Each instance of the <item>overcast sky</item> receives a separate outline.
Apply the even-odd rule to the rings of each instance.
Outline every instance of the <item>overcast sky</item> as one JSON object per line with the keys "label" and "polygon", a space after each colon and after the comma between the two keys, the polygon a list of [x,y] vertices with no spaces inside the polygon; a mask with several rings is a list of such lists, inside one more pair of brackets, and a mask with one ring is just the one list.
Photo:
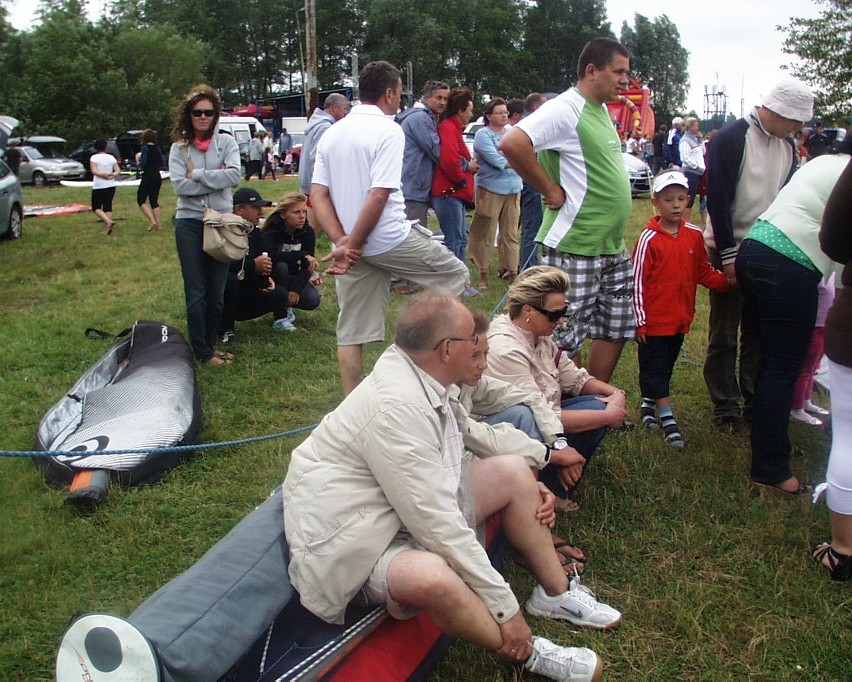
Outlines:
{"label": "overcast sky", "polygon": [[[776,30],[776,25],[788,25],[790,17],[813,17],[819,15],[819,6],[811,0],[718,0],[702,4],[680,0],[607,0],[607,12],[614,34],[620,36],[622,22],[626,20],[632,27],[635,12],[652,20],[664,14],[678,27],[683,46],[690,52],[689,67],[690,90],[687,99],[687,109],[693,109],[703,117],[705,109],[704,86],[724,86],[728,96],[728,110],[740,115],[742,106],[747,110],[760,102],[762,96],[782,75],[781,66],[792,62],[781,50],[784,34]],[[22,30],[29,29],[34,19],[38,0],[9,0],[6,5],[13,27]],[[96,20],[102,11],[103,0],[88,0],[90,17]]]}

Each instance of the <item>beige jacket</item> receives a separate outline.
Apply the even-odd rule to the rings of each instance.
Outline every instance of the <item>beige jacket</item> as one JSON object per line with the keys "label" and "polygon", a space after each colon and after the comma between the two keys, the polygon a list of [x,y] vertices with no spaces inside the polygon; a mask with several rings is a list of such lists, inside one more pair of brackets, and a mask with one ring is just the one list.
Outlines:
{"label": "beige jacket", "polygon": [[489,346],[489,365],[486,371],[489,375],[509,382],[525,393],[537,393],[548,403],[556,416],[561,418],[561,401],[563,392],[576,396],[581,394],[583,387],[592,377],[585,369],[579,368],[562,352],[557,366],[558,349],[550,337],[541,337],[536,341],[531,333],[523,330],[514,325],[507,315],[503,314],[494,319],[488,332]]}
{"label": "beige jacket", "polygon": [[503,380],[484,375],[475,387],[460,385],[459,401],[464,409],[471,417],[462,433],[465,448],[482,458],[496,455],[515,454],[523,457],[531,467],[542,469],[549,461],[547,448],[540,442],[533,440],[510,424],[504,423],[492,425],[477,421],[476,417],[490,416],[517,404],[527,405],[532,411],[539,431],[546,444],[551,444],[563,430],[561,420],[555,416],[549,405],[537,394],[526,393]]}
{"label": "beige jacket", "polygon": [[[459,489],[444,472],[444,425],[447,419],[456,419],[462,432],[468,418],[455,398],[451,398],[451,411],[443,409],[444,389],[415,365],[403,351],[392,345],[382,354],[370,375],[293,451],[284,486],[284,528],[290,548],[289,576],[306,609],[329,622],[342,624],[346,606],[365,583],[378,560],[400,529],[408,532],[426,549],[442,557],[483,601],[496,621],[503,624],[518,612],[518,602],[503,577],[492,565],[460,508],[456,494],[464,495],[464,481]],[[450,387],[451,396],[457,395],[457,387]]]}

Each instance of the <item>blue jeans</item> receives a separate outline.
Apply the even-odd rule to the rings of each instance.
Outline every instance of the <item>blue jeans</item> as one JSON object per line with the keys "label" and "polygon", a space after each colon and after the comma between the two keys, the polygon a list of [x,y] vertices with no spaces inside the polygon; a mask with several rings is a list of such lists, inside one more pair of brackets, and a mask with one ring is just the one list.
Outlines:
{"label": "blue jeans", "polygon": [[540,193],[530,186],[524,183],[521,195],[521,211],[520,215],[521,233],[520,256],[519,261],[521,270],[540,264],[539,250],[535,238],[540,228],[543,218],[543,209]]}
{"label": "blue jeans", "polygon": [[745,239],[739,249],[735,265],[737,278],[743,297],[743,319],[750,317],[756,324],[759,347],[759,359],[752,406],[751,435],[752,458],[751,477],[755,482],[773,485],[789,479],[792,475],[790,464],[791,444],[788,432],[790,411],[792,407],[794,387],[806,357],[815,324],[818,298],[817,288],[821,277],[817,272],[795,262],[760,242]]}
{"label": "blue jeans", "polygon": [[184,284],[189,340],[198,361],[205,362],[213,357],[216,340],[223,309],[224,292],[230,264],[218,262],[203,251],[203,221],[196,219],[175,219],[175,238]]}
{"label": "blue jeans", "polygon": [[[483,421],[492,424],[504,422],[509,423],[525,433],[534,440],[542,440],[532,412],[526,405],[518,404],[498,413],[484,417]],[[604,427],[580,433],[565,434],[568,444],[578,450],[586,460],[584,471],[593,455],[608,430]],[[549,465],[540,471],[539,479],[557,496],[564,499],[574,492],[574,488],[565,489],[559,480],[556,466]],[[580,396],[562,401],[562,409],[591,409],[602,410],[607,406],[594,396]]]}
{"label": "blue jeans", "polygon": [[466,221],[464,203],[459,199],[452,197],[432,196],[432,206],[438,218],[444,238],[444,244],[460,261],[465,262],[465,255],[468,239],[469,227]]}

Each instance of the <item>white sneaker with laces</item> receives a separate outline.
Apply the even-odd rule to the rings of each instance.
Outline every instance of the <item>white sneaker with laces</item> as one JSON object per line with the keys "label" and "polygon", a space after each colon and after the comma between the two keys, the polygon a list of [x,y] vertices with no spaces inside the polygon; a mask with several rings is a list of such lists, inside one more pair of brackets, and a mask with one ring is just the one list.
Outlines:
{"label": "white sneaker with laces", "polygon": [[583,682],[593,682],[601,678],[602,670],[602,663],[595,653],[588,648],[562,647],[542,637],[533,637],[532,644],[533,652],[524,664],[525,668],[530,671],[549,678],[562,681]]}
{"label": "white sneaker with laces", "polygon": [[296,318],[292,307],[287,309],[287,314],[285,319],[289,321],[290,323],[294,323]]}
{"label": "white sneaker with laces", "polygon": [[274,329],[280,331],[295,331],[296,327],[290,319],[286,318],[281,318],[274,321],[273,326]]}
{"label": "white sneaker with laces", "polygon": [[599,601],[593,591],[580,583],[580,577],[576,575],[569,580],[569,590],[562,594],[554,597],[549,596],[540,584],[536,585],[526,605],[526,610],[530,615],[568,621],[577,626],[600,630],[613,629],[621,623],[622,615],[619,611]]}

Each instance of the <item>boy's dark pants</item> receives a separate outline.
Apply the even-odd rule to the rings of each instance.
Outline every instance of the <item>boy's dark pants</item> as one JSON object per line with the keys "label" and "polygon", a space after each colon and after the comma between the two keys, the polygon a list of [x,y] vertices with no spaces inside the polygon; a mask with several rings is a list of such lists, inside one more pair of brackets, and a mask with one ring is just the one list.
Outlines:
{"label": "boy's dark pants", "polygon": [[638,344],[639,380],[642,397],[656,400],[670,395],[670,382],[674,366],[680,352],[684,339],[684,333],[670,336],[648,336],[646,342]]}

